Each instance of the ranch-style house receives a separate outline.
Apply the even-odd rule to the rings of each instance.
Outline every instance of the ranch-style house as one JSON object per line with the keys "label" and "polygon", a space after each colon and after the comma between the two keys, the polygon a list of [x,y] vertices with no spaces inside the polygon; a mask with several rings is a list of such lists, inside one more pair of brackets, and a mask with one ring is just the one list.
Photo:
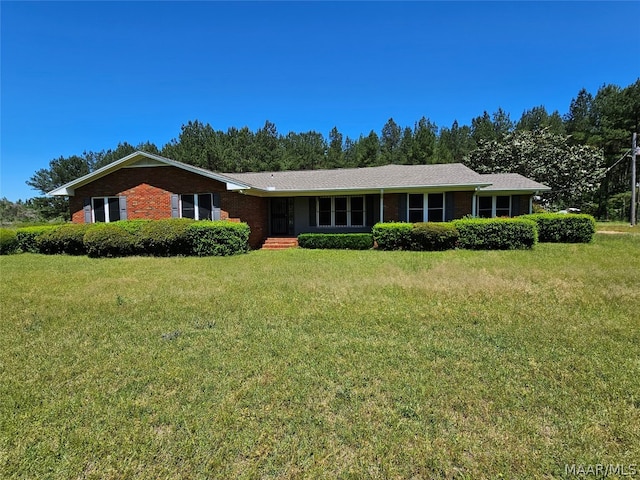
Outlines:
{"label": "ranch-style house", "polygon": [[461,164],[407,165],[388,165],[375,167],[320,170],[237,173],[218,173],[152,154],[138,151],[51,191],[48,195],[69,196],[72,221],[76,223],[110,222],[127,219],[161,219],[165,218],[224,219],[246,222],[251,228],[250,245],[257,249],[267,237],[296,236],[301,233],[326,232],[368,232],[375,223],[382,221],[448,221],[470,215],[480,217],[507,217],[531,213],[533,196],[551,188],[518,174],[480,174]]}

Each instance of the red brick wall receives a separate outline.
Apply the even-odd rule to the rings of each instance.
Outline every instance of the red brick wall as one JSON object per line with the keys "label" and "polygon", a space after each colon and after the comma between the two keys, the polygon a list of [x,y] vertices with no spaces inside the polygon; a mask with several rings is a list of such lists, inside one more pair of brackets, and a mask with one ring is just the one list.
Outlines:
{"label": "red brick wall", "polygon": [[384,217],[383,222],[389,222],[400,221],[400,196],[406,196],[406,194],[402,194],[384,194],[383,199],[384,213],[383,211]]}
{"label": "red brick wall", "polygon": [[454,207],[454,219],[459,219],[467,215],[472,215],[473,192],[469,191],[463,191],[461,192],[454,192],[454,199],[453,203]]}
{"label": "red brick wall", "polygon": [[171,217],[171,194],[203,193],[220,192],[221,202],[221,219],[238,219],[249,224],[251,229],[250,244],[256,249],[268,234],[268,211],[266,199],[227,191],[225,184],[175,167],[168,166],[164,167],[150,167],[124,168],[77,189],[74,196],[69,198],[73,223],[84,223],[84,198],[104,196],[127,196],[127,219],[162,219]]}

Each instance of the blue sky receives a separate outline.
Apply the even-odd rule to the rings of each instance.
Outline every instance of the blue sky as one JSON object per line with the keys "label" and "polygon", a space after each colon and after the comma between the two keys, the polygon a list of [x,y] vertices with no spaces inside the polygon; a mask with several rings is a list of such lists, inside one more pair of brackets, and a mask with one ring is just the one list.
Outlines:
{"label": "blue sky", "polygon": [[402,126],[411,126],[424,115],[442,128],[457,119],[460,124],[469,124],[472,118],[501,107],[516,121],[525,110],[540,105],[566,114],[571,100],[583,86],[593,94],[605,83],[626,87],[640,77],[640,36],[633,20],[640,18],[640,2],[299,2],[0,2],[1,29],[0,196],[14,201],[39,195],[24,182],[53,158],[112,148],[124,140],[135,145],[149,140],[160,147],[179,135],[181,124],[197,119],[225,132],[230,126],[258,129],[269,119],[281,133],[315,130],[327,136],[333,126],[353,139],[372,130],[379,132],[390,117]]}

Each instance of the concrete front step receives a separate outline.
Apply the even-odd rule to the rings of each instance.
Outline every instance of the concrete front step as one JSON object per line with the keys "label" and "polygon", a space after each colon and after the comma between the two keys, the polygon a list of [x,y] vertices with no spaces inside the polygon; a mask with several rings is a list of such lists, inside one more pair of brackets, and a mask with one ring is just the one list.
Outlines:
{"label": "concrete front step", "polygon": [[262,249],[267,249],[276,250],[283,249],[294,248],[298,246],[298,242],[296,237],[268,237],[263,244]]}

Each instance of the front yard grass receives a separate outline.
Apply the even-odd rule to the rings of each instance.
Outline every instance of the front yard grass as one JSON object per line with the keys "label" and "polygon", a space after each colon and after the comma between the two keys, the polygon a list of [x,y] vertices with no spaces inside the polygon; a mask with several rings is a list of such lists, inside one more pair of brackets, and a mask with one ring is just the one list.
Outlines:
{"label": "front yard grass", "polygon": [[592,244],[540,244],[530,251],[489,251],[404,252],[289,250],[220,258],[129,258],[113,259],[25,254],[0,257],[0,478],[515,478],[570,478],[566,465],[640,465],[640,235],[598,235]]}

